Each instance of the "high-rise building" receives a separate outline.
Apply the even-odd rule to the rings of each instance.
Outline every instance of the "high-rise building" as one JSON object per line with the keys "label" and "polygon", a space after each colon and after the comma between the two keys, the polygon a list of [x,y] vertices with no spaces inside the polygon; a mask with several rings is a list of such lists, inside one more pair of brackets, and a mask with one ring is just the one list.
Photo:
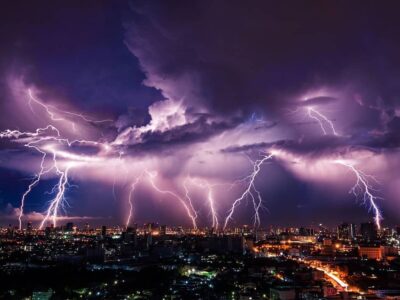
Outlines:
{"label": "high-rise building", "polygon": [[52,228],[48,226],[45,228],[45,235],[48,239],[50,237],[52,230]]}
{"label": "high-rise building", "polygon": [[126,231],[127,233],[131,233],[136,234],[137,230],[137,225],[135,224],[131,227],[132,226],[127,227]]}
{"label": "high-rise building", "polygon": [[383,257],[384,259],[384,247],[382,246],[360,246],[358,250],[359,256],[365,258],[370,259],[381,260]]}
{"label": "high-rise building", "polygon": [[30,233],[32,232],[32,224],[33,223],[29,222],[27,224],[27,232]]}
{"label": "high-rise building", "polygon": [[304,236],[311,236],[315,234],[314,229],[310,228],[306,228],[302,227],[299,230],[299,235]]}
{"label": "high-rise building", "polygon": [[14,235],[14,229],[12,225],[10,223],[7,229],[7,234],[9,237],[13,237]]}
{"label": "high-rise building", "polygon": [[126,231],[124,232],[123,232],[122,236],[124,241],[129,243],[132,242],[136,245],[137,241],[137,229],[136,224],[132,227],[127,227]]}
{"label": "high-rise building", "polygon": [[354,239],[355,235],[355,224],[347,223],[341,223],[337,228],[337,230],[338,238],[344,240],[350,240]]}
{"label": "high-rise building", "polygon": [[103,225],[101,230],[101,234],[104,238],[106,236],[107,228],[105,225]]}
{"label": "high-rise building", "polygon": [[363,239],[367,241],[372,241],[376,240],[378,235],[377,228],[376,224],[373,222],[369,222],[365,223],[362,223],[360,227],[360,232]]}

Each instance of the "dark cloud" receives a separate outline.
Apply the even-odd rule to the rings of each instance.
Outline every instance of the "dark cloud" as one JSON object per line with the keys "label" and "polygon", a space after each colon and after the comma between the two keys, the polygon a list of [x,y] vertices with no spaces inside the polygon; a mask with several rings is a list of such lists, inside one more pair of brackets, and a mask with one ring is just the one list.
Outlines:
{"label": "dark cloud", "polygon": [[[124,45],[123,36],[122,20],[129,9],[128,1],[119,1],[111,3],[104,1],[89,2],[71,1],[60,3],[44,0],[40,4],[17,0],[3,4],[0,14],[1,25],[0,30],[1,41],[0,46],[0,75],[2,79],[11,73],[24,76],[27,83],[36,85],[42,92],[41,96],[48,102],[53,102],[58,100],[67,101],[73,106],[91,115],[100,112],[105,112],[111,117],[125,112],[127,107],[133,106],[145,109],[149,104],[162,98],[157,91],[142,86],[144,75],[137,66],[137,60]],[[1,79],[0,86],[0,103],[11,100],[6,93],[5,81]]]}
{"label": "dark cloud", "polygon": [[163,150],[172,151],[176,148],[183,147],[187,147],[192,144],[208,140],[210,138],[227,130],[233,129],[237,126],[242,123],[243,119],[239,118],[235,118],[224,121],[216,121],[210,120],[207,116],[203,115],[193,122],[179,126],[173,128],[164,132],[158,131],[152,131],[146,132],[141,135],[141,142],[128,147],[130,150],[136,153],[142,151],[149,151],[162,152]]}
{"label": "dark cloud", "polygon": [[149,122],[149,115],[146,111],[132,107],[130,108],[129,108],[127,113],[120,115],[117,119],[114,124],[118,131],[119,132],[120,132],[129,127],[136,126],[142,126]]}
{"label": "dark cloud", "polygon": [[373,1],[332,2],[306,1],[290,3],[274,1],[252,1],[245,4],[241,1],[150,1],[134,1],[132,5],[132,17],[127,24],[126,42],[129,48],[138,59],[147,77],[145,83],[162,91],[167,98],[184,99],[193,105],[205,105],[219,111],[228,112],[239,110],[249,111],[258,108],[268,112],[283,105],[295,93],[326,84],[331,85],[353,83],[355,89],[371,102],[380,94],[389,102],[398,99],[398,86],[392,76],[400,74],[397,65],[400,46],[398,35],[399,21],[396,13],[399,3],[391,0],[384,5],[377,6]]}
{"label": "dark cloud", "polygon": [[267,153],[275,149],[282,149],[301,156],[309,156],[320,157],[334,155],[344,155],[349,152],[359,150],[365,150],[370,152],[379,153],[381,150],[377,147],[371,147],[371,144],[366,143],[364,144],[360,143],[355,143],[352,138],[346,137],[332,136],[323,136],[304,138],[297,140],[279,140],[272,142],[265,142],[235,146],[230,146],[221,150],[223,153],[237,153],[244,152],[242,153],[261,152]]}
{"label": "dark cloud", "polygon": [[[243,153],[255,157],[271,149],[279,149],[303,158],[320,158],[360,151],[383,154],[397,151],[400,146],[400,39],[399,5],[397,1],[388,1],[378,6],[374,1],[303,1],[299,2],[257,1],[138,1],[116,3],[102,1],[81,3],[74,1],[61,5],[48,1],[37,3],[16,2],[6,4],[0,15],[0,33],[4,38],[0,44],[0,102],[2,128],[17,128],[34,132],[36,127],[50,123],[60,127],[61,135],[70,139],[87,138],[96,143],[59,143],[58,149],[68,153],[104,158],[107,174],[91,169],[81,175],[82,181],[109,179],[113,163],[117,171],[124,163],[133,162],[126,169],[142,168],[142,162],[172,181],[192,171],[210,179],[246,176],[248,160],[239,161]],[[18,184],[17,179],[38,168],[41,155],[10,139],[0,139],[2,188],[9,200],[1,200],[16,207],[26,185]],[[262,187],[263,196],[288,199],[301,207],[305,204],[309,213],[313,213],[313,204],[324,205],[322,199],[333,197],[319,192],[314,194],[304,181],[278,163],[268,172],[259,174],[257,185]],[[24,85],[35,84],[41,101],[93,117],[111,117],[116,121],[108,123],[87,122],[76,116],[65,115],[65,124],[50,119],[43,109],[30,110],[22,93],[15,93],[7,80],[11,72],[16,77],[22,75]],[[43,209],[43,196],[37,195],[28,210],[34,212]],[[307,108],[311,106],[326,117],[320,126],[317,113],[307,115]],[[109,199],[96,186],[97,195],[92,198]],[[281,201],[277,201],[275,212],[282,206]],[[13,165],[18,172],[10,177]],[[71,129],[71,122],[76,122],[76,131]],[[190,158],[196,158],[200,164],[191,163]],[[221,202],[232,200],[225,194]],[[68,161],[68,155],[58,160]],[[45,132],[46,137],[55,133]],[[151,216],[155,209],[148,209]],[[335,131],[327,122],[328,118]]]}
{"label": "dark cloud", "polygon": [[278,141],[280,142],[275,142],[269,143],[263,142],[259,143],[249,144],[237,146],[230,146],[221,150],[221,152],[226,153],[234,153],[247,152],[262,151],[266,152],[268,148],[277,144],[284,143],[286,142],[284,141]]}

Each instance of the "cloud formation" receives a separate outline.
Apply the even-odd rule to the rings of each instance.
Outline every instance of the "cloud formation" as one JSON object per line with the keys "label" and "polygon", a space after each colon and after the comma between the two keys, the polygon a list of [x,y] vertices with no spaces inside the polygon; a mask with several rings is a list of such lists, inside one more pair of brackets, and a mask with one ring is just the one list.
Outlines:
{"label": "cloud formation", "polygon": [[[252,173],[254,163],[268,153],[274,155],[267,167],[262,164],[257,183],[263,197],[297,199],[310,204],[335,202],[334,196],[312,192],[322,185],[328,184],[335,188],[335,197],[348,200],[347,190],[354,174],[334,161],[343,160],[378,178],[382,195],[387,201],[381,203],[384,217],[391,223],[399,217],[386,209],[396,207],[398,198],[391,187],[400,179],[396,168],[399,164],[398,151],[400,144],[400,109],[397,62],[400,49],[397,31],[399,21],[392,4],[380,8],[356,1],[351,3],[310,1],[289,4],[260,1],[245,4],[241,1],[220,2],[210,1],[173,2],[157,1],[133,1],[124,19],[124,41],[133,61],[137,58],[146,92],[149,88],[153,94],[142,101],[127,98],[125,89],[120,95],[125,108],[121,111],[121,103],[105,107],[97,106],[103,99],[75,100],[51,85],[50,78],[39,80],[29,72],[24,74],[8,69],[2,90],[7,100],[2,102],[2,150],[13,159],[2,162],[2,167],[28,174],[35,174],[43,151],[46,155],[46,166],[53,166],[52,158],[56,157],[61,170],[71,169],[69,177],[78,182],[98,181],[120,190],[121,198],[127,199],[130,184],[138,179],[148,193],[142,199],[156,203],[157,198],[173,198],[177,201],[175,207],[188,202],[185,180],[192,177],[205,184],[227,185],[240,182],[231,189],[216,189],[215,196],[219,217],[223,219],[233,202],[245,188],[243,179]],[[183,211],[201,211],[199,218],[206,225],[208,200],[202,189],[192,187],[195,208],[184,207]],[[235,224],[251,219],[252,213],[243,202],[243,214]],[[30,132],[19,135],[7,134],[6,128]],[[50,125],[57,129],[42,131],[39,136],[33,136],[38,128],[45,128]],[[284,192],[282,186],[291,181],[294,190]],[[61,174],[53,171],[45,175],[54,180]],[[97,122],[105,117],[112,117],[112,123]],[[96,107],[92,111],[81,113],[83,107]],[[337,210],[348,207],[338,200]],[[294,207],[304,207],[303,203],[295,203]],[[29,90],[38,101],[31,100]],[[152,186],[152,178],[160,191]],[[278,206],[271,203],[277,214]],[[90,87],[97,90],[97,82]]]}

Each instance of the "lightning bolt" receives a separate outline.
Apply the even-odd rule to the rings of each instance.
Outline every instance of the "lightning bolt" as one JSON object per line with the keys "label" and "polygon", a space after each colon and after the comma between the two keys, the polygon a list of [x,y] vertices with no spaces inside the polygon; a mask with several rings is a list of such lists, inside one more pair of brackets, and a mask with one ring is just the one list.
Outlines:
{"label": "lightning bolt", "polygon": [[[50,218],[55,226],[60,212],[66,202],[65,193],[69,185],[69,174],[77,162],[83,163],[98,162],[104,159],[100,156],[87,156],[57,149],[57,145],[66,145],[70,147],[76,143],[81,144],[95,145],[107,152],[113,149],[113,144],[118,145],[117,140],[110,144],[87,140],[70,140],[61,136],[59,129],[51,124],[43,128],[39,128],[32,132],[25,132],[17,130],[6,130],[0,133],[0,138],[8,138],[24,143],[25,147],[30,148],[38,152],[41,156],[40,166],[38,171],[21,198],[20,213],[18,218],[19,222],[19,228],[22,229],[22,221],[26,200],[32,191],[39,183],[45,174],[54,171],[58,177],[58,182],[52,189],[56,194],[51,201],[39,228],[42,228]],[[254,228],[261,224],[259,211],[262,207],[262,197],[255,185],[255,180],[261,169],[262,164],[272,158],[274,154],[269,154],[251,163],[253,167],[252,173],[239,182],[245,183],[246,187],[242,194],[234,201],[223,224],[224,231],[241,202],[246,199],[250,200],[254,209]],[[363,202],[368,202],[375,215],[375,221],[379,229],[382,215],[376,202],[380,198],[374,195],[374,190],[371,186],[368,179],[372,178],[356,168],[354,164],[339,160],[334,162],[344,166],[355,174],[357,181],[350,191],[356,196],[363,192]],[[39,106],[45,111],[52,121],[63,122],[70,122],[78,118],[86,122],[95,123],[108,122],[113,120],[93,120],[82,114],[61,110],[53,106],[46,104],[34,96],[30,88],[27,92],[29,98],[28,105],[34,113],[33,105]],[[170,190],[161,189],[156,183],[157,173],[146,172],[151,187],[158,192],[174,198],[182,204],[195,229],[197,229],[197,213],[194,208],[186,181],[183,181],[184,197]],[[207,190],[207,201],[211,214],[212,226],[217,229],[220,225],[214,197],[213,185],[205,181],[194,180],[190,182]],[[329,134],[338,135],[332,121],[313,107],[308,107],[307,112],[309,117],[317,121],[325,135]],[[139,182],[139,177],[130,186],[128,199],[129,213],[126,223],[127,227],[130,223],[133,211],[133,195],[136,187]],[[67,160],[66,166],[60,166],[58,160]],[[113,188],[113,194],[115,198],[115,178]],[[51,164],[48,163],[50,154],[52,157]],[[74,128],[76,123],[72,122]]]}
{"label": "lightning bolt", "polygon": [[[39,183],[45,174],[53,170],[58,177],[58,181],[51,190],[56,196],[51,200],[40,225],[41,229],[51,219],[55,226],[59,215],[66,202],[65,193],[70,185],[69,180],[69,174],[75,165],[85,163],[98,163],[104,160],[101,155],[95,155],[89,156],[75,153],[63,150],[62,146],[66,146],[70,147],[76,144],[94,145],[107,152],[114,148],[114,143],[110,144],[87,140],[82,139],[70,140],[61,136],[60,131],[53,125],[49,125],[44,128],[39,128],[34,132],[24,132],[17,130],[6,130],[0,133],[0,138],[7,138],[12,139],[17,142],[23,142],[28,141],[23,145],[33,149],[41,154],[41,161],[39,170],[25,192],[22,196],[21,201],[19,220],[19,227],[22,228],[22,221],[25,203],[31,192]],[[40,107],[49,117],[52,121],[63,122],[72,122],[74,129],[76,124],[69,119],[73,118],[79,118],[86,122],[96,123],[112,121],[113,120],[102,120],[98,121],[90,119],[84,115],[60,109],[51,105],[46,104],[35,96],[31,89],[27,89],[28,100],[28,104],[32,112],[35,113],[34,106]],[[183,206],[192,222],[194,228],[197,229],[197,213],[191,200],[190,195],[185,182],[184,181],[185,196],[183,197],[173,191],[161,189],[157,185],[155,180],[156,174],[147,172],[149,181],[152,187],[160,193],[168,195],[178,200]],[[212,222],[214,227],[218,227],[219,223],[214,203],[214,197],[211,185],[207,183],[208,195],[208,200],[212,215]],[[125,223],[128,226],[132,217],[133,207],[133,194],[138,181],[131,184],[128,200],[130,209],[128,218]],[[115,188],[115,178],[113,184],[113,195],[116,199]],[[64,164],[60,165],[59,160],[62,160]],[[121,156],[121,152],[118,160],[122,161]],[[51,153],[52,159],[47,159]],[[50,166],[47,162],[51,162]]]}
{"label": "lightning bolt", "polygon": [[193,219],[196,221],[194,222],[195,224],[198,217],[197,211],[195,209],[191,198],[190,195],[189,188],[188,190],[187,184],[188,178],[186,178],[183,183],[183,187],[185,192],[185,197],[189,205],[192,212]]}
{"label": "lightning bolt", "polygon": [[245,199],[247,198],[251,200],[255,211],[254,220],[254,226],[256,227],[260,225],[260,221],[259,210],[262,206],[262,198],[260,193],[257,189],[254,182],[261,169],[262,164],[266,161],[270,160],[273,156],[273,154],[267,154],[261,159],[254,161],[253,166],[253,172],[248,176],[241,180],[242,181],[247,183],[247,186],[245,190],[233,203],[229,211],[224,223],[223,229],[225,230],[230,220],[233,219],[233,215],[237,206]]}
{"label": "lightning bolt", "polygon": [[[40,170],[34,181],[29,185],[27,191],[22,195],[20,214],[20,227],[22,227],[22,218],[24,210],[24,204],[26,199],[33,189],[40,181],[43,175],[54,169],[59,178],[58,182],[51,190],[57,192],[55,197],[51,201],[43,219],[40,225],[41,230],[48,220],[52,219],[55,226],[59,215],[60,208],[64,208],[65,198],[65,192],[69,186],[68,175],[75,163],[81,163],[100,162],[104,159],[98,156],[89,156],[77,154],[57,149],[56,145],[58,144],[71,146],[76,143],[83,144],[91,144],[99,146],[108,152],[110,149],[110,145],[93,141],[81,140],[75,140],[71,141],[61,137],[58,129],[52,125],[48,125],[47,127],[38,129],[34,132],[23,132],[16,130],[6,130],[0,133],[0,138],[9,138],[18,141],[29,141],[25,146],[34,149],[42,154],[42,158]],[[178,200],[184,207],[193,224],[193,228],[197,229],[197,225],[196,221],[197,215],[191,203],[188,205],[182,197],[172,191],[160,189],[155,182],[155,176],[148,172],[151,185],[158,192],[169,195]],[[45,164],[46,158],[48,153],[51,153],[53,157],[51,166],[46,169]],[[131,191],[129,201],[131,209],[128,224],[132,215],[133,206],[132,201],[132,195],[134,191],[134,186],[131,186]],[[58,163],[59,158],[67,160],[67,165],[63,170]],[[54,131],[55,135],[43,135],[48,131]]]}
{"label": "lightning bolt", "polygon": [[182,205],[186,211],[189,218],[191,219],[193,227],[196,231],[198,227],[196,220],[196,215],[191,211],[190,207],[182,197],[181,197],[177,194],[169,190],[164,190],[158,187],[156,184],[154,179],[158,176],[156,172],[152,172],[146,171],[148,179],[151,185],[157,192],[171,196],[179,201]]}
{"label": "lightning bolt", "polygon": [[[89,118],[85,115],[68,111],[61,110],[56,107],[50,105],[46,105],[46,104],[35,97],[31,89],[28,89],[27,93],[29,98],[28,104],[33,114],[34,113],[35,113],[31,103],[34,103],[43,108],[50,117],[51,120],[56,121],[65,121],[66,119],[62,117],[59,116],[61,115],[65,115],[67,116],[79,118],[84,121],[90,123],[100,123],[111,122],[114,120],[108,119],[100,120],[96,120]],[[75,130],[75,123],[71,121],[73,129]]]}
{"label": "lightning bolt", "polygon": [[46,168],[45,164],[47,153],[41,150],[36,144],[42,140],[40,137],[43,133],[50,130],[55,131],[57,136],[59,136],[59,131],[53,126],[49,125],[44,128],[39,128],[34,132],[23,132],[16,130],[5,130],[4,132],[0,132],[0,138],[7,138],[20,139],[25,140],[30,139],[31,141],[25,144],[24,147],[32,148],[39,152],[42,156],[40,165],[40,169],[38,173],[33,180],[29,185],[26,191],[22,195],[18,219],[19,223],[19,230],[22,230],[22,219],[24,212],[24,208],[26,199],[33,189],[40,181],[43,175],[51,171],[54,167]]}
{"label": "lightning bolt", "polygon": [[334,163],[344,166],[353,172],[356,177],[356,181],[354,185],[351,189],[350,192],[354,194],[357,198],[362,192],[362,198],[364,203],[369,203],[370,208],[374,213],[374,220],[378,229],[382,228],[381,227],[382,214],[376,202],[382,198],[374,195],[373,192],[376,191],[371,185],[369,179],[376,181],[376,180],[373,176],[365,174],[365,173],[355,167],[353,163],[342,160],[335,160]]}
{"label": "lightning bolt", "polygon": [[327,125],[332,133],[332,134],[337,136],[338,134],[334,126],[333,122],[329,119],[323,114],[312,107],[307,107],[308,116],[313,119],[317,121],[321,128],[321,129],[325,136],[326,135],[328,134],[328,130],[325,129],[325,125]]}
{"label": "lightning bolt", "polygon": [[[77,155],[58,150],[51,143],[65,144],[71,146],[76,143],[83,144],[91,144],[99,146],[106,150],[110,147],[106,144],[84,140],[76,140],[70,141],[67,139],[61,137],[60,132],[54,125],[47,125],[46,127],[37,129],[33,132],[25,132],[17,130],[10,130],[8,129],[0,133],[0,138],[5,138],[12,139],[15,141],[25,142],[24,146],[35,150],[41,154],[41,159],[39,171],[22,196],[21,201],[18,219],[19,223],[19,229],[22,230],[22,221],[26,200],[33,189],[41,180],[43,176],[54,169],[56,174],[59,176],[59,182],[52,189],[53,191],[58,190],[56,197],[53,199],[41,224],[41,228],[49,218],[52,218],[55,225],[60,206],[63,206],[64,194],[68,184],[68,173],[73,164],[71,162],[64,171],[58,167],[57,160],[57,155],[73,160],[78,160],[84,162],[89,162],[97,159],[81,155]],[[46,161],[48,152],[52,154],[52,165],[46,168]]]}
{"label": "lightning bolt", "polygon": [[131,183],[129,192],[128,197],[129,211],[125,226],[127,228],[129,227],[133,213],[133,199],[132,199],[134,191],[138,183],[139,183],[140,177],[139,177],[132,183]]}
{"label": "lightning bolt", "polygon": [[191,179],[191,183],[207,190],[207,201],[209,205],[212,221],[212,227],[217,230],[219,227],[219,221],[217,211],[215,206],[215,202],[213,192],[213,187],[216,186],[211,184],[205,180],[193,179]]}
{"label": "lightning bolt", "polygon": [[215,206],[213,191],[212,186],[206,182],[205,185],[208,191],[207,196],[208,201],[210,208],[212,219],[212,227],[218,230],[219,226],[219,222],[217,212]]}
{"label": "lightning bolt", "polygon": [[47,153],[42,151],[41,150],[37,148],[37,149],[41,154],[42,152],[42,157],[40,165],[40,169],[34,180],[29,184],[28,188],[24,193],[22,196],[21,201],[18,219],[19,223],[19,230],[22,230],[22,219],[24,212],[24,207],[26,199],[33,189],[40,181],[42,176],[49,172],[53,169],[53,167],[45,169],[45,161]]}
{"label": "lightning bolt", "polygon": [[[56,153],[57,151],[51,146],[40,147],[39,144],[53,142],[60,143],[64,143],[71,147],[74,143],[85,144],[90,144],[100,146],[107,151],[111,148],[108,144],[85,140],[75,140],[71,141],[61,137],[60,132],[54,125],[48,125],[43,128],[39,128],[34,132],[24,132],[17,130],[6,130],[0,133],[0,138],[8,138],[22,141],[29,140],[24,146],[29,148],[33,148],[42,155],[39,171],[22,196],[19,214],[18,218],[19,222],[19,229],[22,230],[22,219],[24,211],[25,201],[34,188],[40,181],[43,175],[55,169],[59,177],[59,182],[52,190],[58,189],[58,193],[52,202],[41,225],[41,228],[46,220],[51,216],[55,224],[59,208],[64,198],[64,193],[68,184],[68,175],[69,167],[63,171],[57,166]],[[34,113],[32,104],[35,104],[43,108],[49,116],[52,121],[65,121],[67,120],[59,115],[65,115],[79,118],[85,122],[96,123],[109,122],[113,120],[93,120],[83,115],[68,111],[64,111],[52,106],[45,104],[35,97],[31,89],[27,89],[27,93],[29,98],[28,104],[32,112]],[[65,156],[65,158],[83,160],[89,159],[81,156],[60,152],[58,153]],[[48,152],[53,153],[53,165],[47,168],[45,166],[46,158]],[[54,132],[55,135],[42,136],[49,131]],[[73,128],[75,128],[75,123],[72,122]]]}
{"label": "lightning bolt", "polygon": [[56,171],[60,176],[58,184],[56,186],[58,190],[58,191],[55,197],[51,202],[49,207],[39,227],[39,229],[43,229],[44,224],[45,225],[49,218],[51,218],[55,228],[57,225],[57,219],[60,207],[63,207],[63,201],[65,200],[64,196],[68,185],[68,173],[72,166],[72,164],[71,164],[66,167],[64,171],[63,171],[56,166],[57,171]]}
{"label": "lightning bolt", "polygon": [[[356,177],[356,181],[355,185],[351,188],[350,192],[354,194],[357,198],[361,192],[363,195],[363,202],[366,203],[368,202],[370,206],[374,213],[374,220],[379,230],[381,227],[382,214],[376,203],[376,201],[383,198],[374,195],[373,192],[375,191],[371,185],[368,179],[372,179],[376,181],[374,177],[366,174],[356,168],[354,164],[343,160],[337,160],[333,163],[339,164],[346,167],[353,172]],[[330,130],[334,135],[339,135],[335,129],[333,122],[324,115],[315,109],[316,108],[309,107],[307,108],[309,117],[315,119],[319,124],[325,136],[329,133],[325,128],[324,124],[328,126]]]}

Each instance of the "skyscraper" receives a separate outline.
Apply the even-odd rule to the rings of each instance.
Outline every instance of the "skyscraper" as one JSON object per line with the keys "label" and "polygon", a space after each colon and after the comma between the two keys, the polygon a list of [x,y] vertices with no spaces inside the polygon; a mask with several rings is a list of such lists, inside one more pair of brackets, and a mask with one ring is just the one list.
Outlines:
{"label": "skyscraper", "polygon": [[28,222],[27,225],[27,232],[30,233],[32,232],[32,222]]}
{"label": "skyscraper", "polygon": [[339,225],[337,229],[338,238],[344,240],[350,240],[354,239],[355,235],[355,224],[347,223],[343,223]]}
{"label": "skyscraper", "polygon": [[377,228],[376,224],[373,222],[369,222],[365,223],[362,223],[360,228],[360,232],[362,237],[365,241],[372,241],[376,240],[378,235]]}

